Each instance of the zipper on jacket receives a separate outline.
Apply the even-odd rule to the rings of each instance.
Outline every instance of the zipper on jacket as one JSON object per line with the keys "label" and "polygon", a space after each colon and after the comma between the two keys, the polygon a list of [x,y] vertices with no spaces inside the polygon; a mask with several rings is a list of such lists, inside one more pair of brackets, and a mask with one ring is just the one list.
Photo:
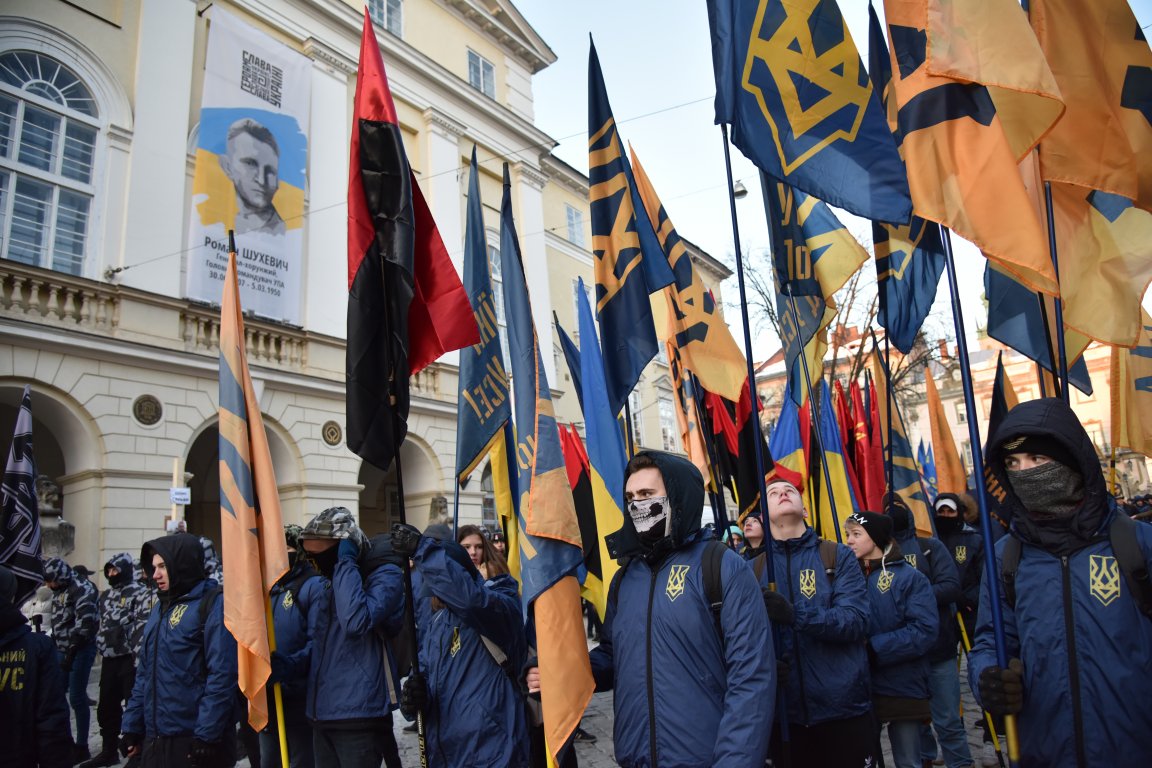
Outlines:
{"label": "zipper on jacket", "polygon": [[654,688],[652,664],[652,614],[658,570],[651,570],[650,589],[647,613],[646,642],[647,687],[650,752],[652,768],[657,768],[657,746],[654,695]]}
{"label": "zipper on jacket", "polygon": [[[803,723],[808,724],[808,712],[806,691],[800,656],[800,645],[794,628],[782,628],[780,632],[791,631],[793,636],[793,652],[794,670],[789,672],[796,674],[800,695],[800,710]],[[795,603],[795,596],[791,564],[792,548],[785,542],[786,564],[786,570],[788,581],[788,598],[791,603]],[[786,703],[783,717],[787,717]]]}
{"label": "zipper on jacket", "polygon": [[1069,674],[1077,764],[1081,768],[1086,768],[1087,763],[1086,759],[1080,686],[1074,627],[1069,557],[1066,555],[1061,557],[1063,592],[1064,621],[1068,650]]}

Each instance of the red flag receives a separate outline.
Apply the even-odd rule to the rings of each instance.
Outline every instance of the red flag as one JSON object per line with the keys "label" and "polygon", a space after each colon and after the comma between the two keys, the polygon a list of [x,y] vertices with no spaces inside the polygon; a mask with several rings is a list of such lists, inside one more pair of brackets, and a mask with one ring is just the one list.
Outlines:
{"label": "red flag", "polygon": [[857,468],[854,463],[855,458],[854,447],[854,423],[851,413],[849,400],[839,380],[836,379],[832,397],[837,422],[840,432],[844,468],[855,499],[858,504],[863,502],[864,498]]}
{"label": "red flag", "polygon": [[863,509],[872,510],[879,509],[884,490],[883,485],[882,468],[877,472],[873,460],[871,439],[869,435],[869,414],[865,408],[862,391],[858,383],[854,380],[850,386],[850,395],[852,402],[855,464],[861,489],[860,503]]}
{"label": "red flag", "polygon": [[867,384],[869,391],[869,400],[870,440],[868,452],[869,474],[869,503],[868,510],[873,511],[883,511],[883,496],[887,487],[883,438],[884,428],[881,423],[878,396],[874,381],[869,377]]}
{"label": "red flag", "polygon": [[479,343],[479,334],[471,305],[408,164],[390,90],[370,18],[365,9],[351,139],[348,200],[348,279],[349,289],[346,360],[348,445],[353,452],[382,469],[387,469],[406,433],[409,404],[408,378],[445,352]]}

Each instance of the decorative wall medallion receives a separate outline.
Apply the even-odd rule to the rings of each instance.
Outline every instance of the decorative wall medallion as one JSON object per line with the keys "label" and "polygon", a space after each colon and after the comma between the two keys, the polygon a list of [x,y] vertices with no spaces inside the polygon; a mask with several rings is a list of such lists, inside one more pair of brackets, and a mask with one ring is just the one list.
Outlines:
{"label": "decorative wall medallion", "polygon": [[329,420],[322,425],[322,438],[326,444],[333,447],[339,445],[342,439],[342,430],[339,424],[335,421]]}
{"label": "decorative wall medallion", "polygon": [[161,403],[155,396],[146,394],[139,397],[134,401],[132,408],[133,415],[138,422],[145,426],[154,426],[161,420],[163,413],[163,409]]}

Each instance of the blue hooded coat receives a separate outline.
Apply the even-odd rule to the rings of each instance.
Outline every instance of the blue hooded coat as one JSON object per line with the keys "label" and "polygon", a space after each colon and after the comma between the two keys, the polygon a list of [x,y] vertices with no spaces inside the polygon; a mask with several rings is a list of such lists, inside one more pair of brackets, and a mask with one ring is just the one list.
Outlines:
{"label": "blue hooded coat", "polygon": [[[528,738],[524,701],[518,686],[485,645],[483,637],[498,646],[507,658],[506,668],[519,674],[527,655],[518,586],[513,576],[501,575],[485,581],[456,543],[444,544],[424,536],[413,558],[417,570],[421,575],[423,592],[440,600],[446,607],[428,612],[421,630],[420,659],[430,694],[426,714],[427,750],[430,763],[445,768],[526,768],[528,761]],[[447,551],[456,548],[456,558]]]}
{"label": "blue hooded coat", "polygon": [[[234,704],[237,687],[237,645],[223,621],[223,598],[216,583],[204,578],[203,551],[198,538],[184,532],[156,539],[145,544],[141,553],[141,564],[151,579],[153,555],[161,555],[167,567],[169,583],[167,594],[161,593],[144,629],[133,691],[123,718],[122,731],[150,739],[159,737],[192,736],[205,742],[220,743],[234,724]],[[211,600],[202,622],[201,600]]]}
{"label": "blue hooded coat", "polygon": [[[310,670],[313,639],[327,634],[331,600],[331,584],[313,569],[306,560],[300,558],[270,590],[277,655],[283,658],[286,671],[284,678],[271,681],[281,683],[285,700],[297,700],[303,708],[307,690],[308,676]],[[270,699],[273,691],[269,685]]]}
{"label": "blue hooded coat", "polygon": [[720,616],[721,637],[705,594],[701,564],[707,538],[700,528],[704,491],[701,473],[686,459],[658,452],[640,452],[636,457],[649,456],[661,473],[669,497],[670,532],[653,546],[643,547],[627,512],[622,529],[608,538],[609,551],[618,559],[631,558],[613,577],[601,644],[590,653],[597,690],[614,690],[614,744],[616,761],[625,768],[737,768],[762,768],[767,754],[776,693],[775,657],[761,591],[747,563],[736,552],[726,550],[720,564],[724,598]]}
{"label": "blue hooded coat", "polygon": [[[1058,398],[1028,401],[1012,409],[990,441],[986,465],[1005,487],[1013,517],[1010,534],[1022,543],[1015,583],[1016,607],[1009,606],[1001,584],[1000,599],[1008,657],[1022,659],[1024,680],[1024,706],[1018,717],[1022,766],[1111,766],[1129,768],[1145,767],[1152,752],[1152,709],[1146,705],[1152,685],[1152,620],[1141,614],[1121,571],[1109,539],[1109,523],[1116,512],[1113,499],[1107,491],[1094,446],[1074,413]],[[1042,435],[1059,441],[1076,460],[1084,483],[1084,501],[1070,520],[1045,523],[1035,520],[1021,506],[1005,470],[1003,442],[1020,435]],[[975,692],[982,670],[997,664],[990,606],[988,577],[982,587],[975,644],[969,660],[969,679]],[[1146,562],[1152,562],[1152,527],[1139,522],[1135,533]],[[997,574],[1000,569],[1006,538],[996,545]]]}
{"label": "blue hooded coat", "polygon": [[[865,715],[872,708],[869,684],[868,660],[865,646],[869,608],[864,578],[851,549],[837,544],[834,576],[829,580],[819,550],[820,540],[813,529],[809,528],[800,537],[786,541],[772,540],[776,589],[793,604],[795,618],[793,626],[778,626],[777,657],[788,659],[791,667],[785,697],[790,722],[806,726]],[[761,586],[768,586],[768,572],[761,573]]]}

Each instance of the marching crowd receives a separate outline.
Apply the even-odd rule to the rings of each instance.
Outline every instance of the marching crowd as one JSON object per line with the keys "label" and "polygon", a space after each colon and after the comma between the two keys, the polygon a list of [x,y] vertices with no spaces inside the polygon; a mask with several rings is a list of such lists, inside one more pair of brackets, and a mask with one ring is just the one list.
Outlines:
{"label": "marching crowd", "polygon": [[[704,482],[692,463],[671,454],[640,451],[626,465],[624,526],[607,540],[620,564],[590,661],[597,690],[613,690],[615,759],[624,767],[881,766],[885,731],[896,767],[993,765],[1008,714],[1016,717],[1021,766],[1143,766],[1152,752],[1152,709],[1145,707],[1152,654],[1152,528],[1120,511],[1107,489],[1092,442],[1067,405],[1043,398],[1014,407],[988,442],[987,467],[1006,491],[1012,526],[995,532],[998,604],[993,604],[975,503],[968,497],[942,493],[934,502],[935,537],[918,536],[910,508],[897,493],[884,500],[886,511],[853,510],[844,524],[845,545],[819,538],[810,525],[800,490],[785,480],[769,478],[766,521],[753,516],[721,533],[701,527]],[[496,542],[476,526],[415,528],[398,524],[390,534],[367,538],[348,509],[336,507],[284,532],[292,567],[271,590],[275,636],[271,681],[280,683],[291,766],[399,767],[392,712],[423,720],[428,765],[447,768],[544,766],[534,628],[522,622],[518,587]],[[45,584],[52,590],[52,637],[32,631],[14,602],[15,578],[0,567],[0,719],[6,731],[0,766],[118,766],[122,757],[139,766],[211,768],[233,764],[244,701],[237,691],[237,645],[225,625],[219,565],[208,541],[180,531],[145,543],[136,572],[131,553],[117,554],[104,565],[105,592],[58,558],[44,563]],[[962,656],[966,657],[967,682],[982,707],[986,754],[971,755],[960,703]],[[102,657],[97,718],[103,749],[89,757],[87,679],[97,655]],[[253,766],[281,764],[274,717],[268,728],[246,743]],[[994,623],[1002,626],[1007,659],[998,662]],[[409,674],[399,662],[415,651],[421,672]],[[405,566],[410,565],[413,601],[406,601]],[[577,765],[576,751],[568,749],[564,765]]]}

